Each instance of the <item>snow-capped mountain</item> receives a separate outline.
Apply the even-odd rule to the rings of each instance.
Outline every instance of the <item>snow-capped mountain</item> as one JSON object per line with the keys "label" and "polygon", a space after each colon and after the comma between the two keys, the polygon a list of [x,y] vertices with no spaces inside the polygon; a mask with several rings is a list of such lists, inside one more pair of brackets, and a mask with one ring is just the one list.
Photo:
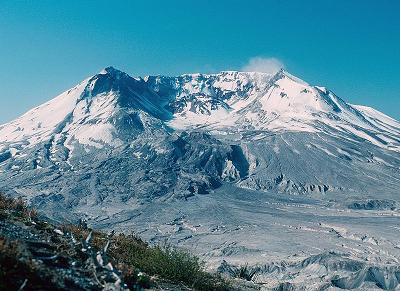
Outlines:
{"label": "snow-capped mountain", "polygon": [[[0,131],[2,142],[16,143],[21,142],[29,146],[45,141],[57,142],[61,135],[65,140],[62,144],[71,144],[75,141],[99,148],[104,144],[112,146],[118,146],[122,144],[121,140],[113,138],[119,130],[123,130],[125,125],[129,127],[130,132],[140,131],[148,118],[153,120],[166,118],[171,114],[160,105],[161,99],[155,92],[151,91],[143,80],[132,78],[126,74],[113,68],[107,68],[98,74],[83,81],[75,87],[61,94],[50,101],[31,110],[19,118],[6,125],[1,126]],[[154,125],[148,128],[153,129]]]}
{"label": "snow-capped mountain", "polygon": [[[316,286],[331,276],[331,260],[353,260],[344,264],[335,265],[341,275],[347,274],[353,261],[365,263],[365,256],[389,277],[392,273],[381,266],[383,261],[396,264],[400,261],[396,235],[388,229],[399,223],[400,147],[400,123],[380,112],[368,107],[348,104],[325,87],[313,86],[282,70],[274,74],[226,71],[215,74],[188,74],[175,77],[151,76],[134,78],[113,68],[109,67],[49,101],[29,111],[20,117],[0,127],[0,189],[12,195],[23,195],[54,219],[73,219],[84,217],[97,227],[111,227],[121,231],[134,230],[153,241],[169,238],[175,243],[188,246],[199,243],[199,252],[213,262],[223,258],[233,262],[242,260],[263,263],[267,252],[289,269],[278,268],[282,278],[301,276],[316,276]],[[305,268],[310,264],[292,263],[299,259],[312,258],[316,253],[323,256],[311,264],[322,266],[316,274]],[[350,254],[346,256],[338,255],[333,259],[320,254],[328,250],[342,250],[345,244]],[[289,243],[280,244],[283,230]],[[263,271],[268,278],[272,267],[265,266]],[[383,224],[374,224],[378,216]],[[281,254],[298,255],[289,258]],[[356,230],[352,221],[360,225]]]}
{"label": "snow-capped mountain", "polygon": [[[339,134],[352,135],[357,139],[363,139],[376,145],[397,151],[400,151],[400,123],[382,113],[366,107],[348,104],[324,87],[312,86],[282,70],[275,75],[253,72],[222,72],[218,74],[193,74],[176,77],[148,76],[144,78],[134,78],[110,66],[94,76],[83,81],[75,87],[61,94],[52,100],[28,112],[21,117],[0,127],[1,141],[3,147],[6,143],[23,142],[33,145],[66,132],[71,138],[65,141],[68,145],[74,137],[79,143],[100,147],[104,144],[115,146],[121,145],[122,141],[117,138],[119,131],[127,126],[129,131],[134,131],[148,117],[147,121],[156,119],[175,130],[190,130],[197,127],[206,128],[208,132],[239,133],[253,130],[270,132],[289,131],[323,132],[328,133],[334,130]],[[153,125],[145,128],[152,129]]]}
{"label": "snow-capped mountain", "polygon": [[378,112],[373,113],[373,119],[377,117],[382,123],[371,122],[368,116],[361,107],[351,106],[324,87],[312,86],[282,70],[273,76],[263,73],[228,72],[212,75],[185,75],[177,78],[149,77],[153,89],[158,92],[167,86],[175,89],[171,92],[174,117],[169,124],[172,128],[181,129],[189,129],[193,127],[207,127],[208,131],[223,132],[245,132],[249,130],[272,131],[282,131],[331,132],[333,128],[338,134],[351,135],[364,139],[376,145],[389,148],[398,151],[400,147],[399,140],[399,130],[400,123]]}

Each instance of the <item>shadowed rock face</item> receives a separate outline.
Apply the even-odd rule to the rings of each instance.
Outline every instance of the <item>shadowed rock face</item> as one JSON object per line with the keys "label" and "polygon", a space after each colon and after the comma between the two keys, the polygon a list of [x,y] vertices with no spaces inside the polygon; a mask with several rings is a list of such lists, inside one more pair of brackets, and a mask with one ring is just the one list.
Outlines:
{"label": "shadowed rock face", "polygon": [[[267,252],[272,255],[268,259],[283,261],[282,254],[304,259],[331,249],[343,251],[344,244],[354,261],[373,261],[368,267],[385,268],[400,258],[392,229],[398,222],[400,167],[400,123],[370,108],[350,105],[325,88],[312,86],[283,71],[271,76],[261,73],[223,72],[211,75],[197,74],[174,77],[152,76],[136,79],[113,68],[107,68],[100,73],[13,121],[0,127],[0,188],[9,194],[26,196],[31,203],[52,217],[61,220],[88,219],[90,223],[102,228],[114,228],[120,231],[134,230],[153,241],[171,239],[173,243],[193,247],[194,242],[202,245],[196,250],[212,263],[224,258],[234,263],[239,260],[265,264]],[[299,265],[296,260],[295,272],[308,266]],[[344,286],[345,279],[335,281],[336,286]],[[335,271],[346,277],[350,270]],[[359,229],[354,230],[349,222],[360,225]],[[385,260],[390,263],[378,265]]]}

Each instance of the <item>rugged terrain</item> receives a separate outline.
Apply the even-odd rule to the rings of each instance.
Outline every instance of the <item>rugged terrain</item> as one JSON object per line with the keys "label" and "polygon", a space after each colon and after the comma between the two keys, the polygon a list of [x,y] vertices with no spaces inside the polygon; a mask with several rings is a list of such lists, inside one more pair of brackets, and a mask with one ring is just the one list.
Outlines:
{"label": "rugged terrain", "polygon": [[216,74],[194,74],[175,77],[151,76],[134,78],[110,67],[15,120],[0,126],[0,186],[7,194],[26,197],[30,203],[58,221],[85,219],[92,226],[120,232],[133,230],[152,242],[168,241],[174,244],[189,247],[208,261],[211,268],[229,269],[231,265],[248,263],[258,270],[257,282],[265,282],[264,288],[361,288],[377,288],[392,289],[399,285],[400,236],[399,199],[400,173],[400,123],[372,108],[349,104],[325,87],[312,86],[282,70],[273,75],[248,72],[223,72]]}
{"label": "rugged terrain", "polygon": [[[13,199],[0,194],[0,290],[110,290],[118,291],[129,290],[173,290],[178,291],[201,290],[243,290],[242,286],[248,289],[244,283],[239,280],[227,280],[216,274],[211,274],[204,271],[204,266],[201,260],[184,250],[174,248],[170,246],[150,246],[133,234],[124,234],[106,233],[91,229],[83,222],[77,225],[68,224],[58,225],[52,223],[35,210],[28,207],[22,199]],[[252,290],[259,290],[254,283]]]}

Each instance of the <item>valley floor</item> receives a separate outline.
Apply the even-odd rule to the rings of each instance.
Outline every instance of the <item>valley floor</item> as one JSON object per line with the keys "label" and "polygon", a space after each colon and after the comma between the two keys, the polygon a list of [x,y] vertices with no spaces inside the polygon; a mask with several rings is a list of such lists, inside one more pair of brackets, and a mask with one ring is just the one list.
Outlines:
{"label": "valley floor", "polygon": [[361,290],[381,288],[390,290],[398,286],[400,278],[400,212],[394,208],[386,208],[387,201],[362,200],[356,203],[358,195],[346,196],[335,193],[326,193],[323,197],[297,196],[253,191],[240,189],[232,185],[226,185],[209,195],[198,195],[185,201],[153,202],[137,209],[133,206],[129,209],[117,210],[104,215],[103,211],[90,213],[94,219],[90,223],[101,228],[113,227],[117,231],[134,230],[142,237],[154,243],[166,242],[190,249],[207,260],[210,269],[218,269],[223,272],[231,266],[248,264],[257,269],[257,281],[267,289],[288,286],[312,290],[322,288],[332,289],[341,288],[348,289],[357,287]]}

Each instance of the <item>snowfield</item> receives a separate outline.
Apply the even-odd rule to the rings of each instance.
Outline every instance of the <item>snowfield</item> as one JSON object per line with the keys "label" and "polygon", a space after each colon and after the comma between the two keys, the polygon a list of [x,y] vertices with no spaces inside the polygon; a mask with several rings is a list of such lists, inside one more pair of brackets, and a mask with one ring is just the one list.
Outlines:
{"label": "snowfield", "polygon": [[211,269],[227,273],[232,266],[248,264],[258,273],[256,280],[263,289],[292,290],[382,289],[391,290],[400,287],[400,122],[368,107],[348,104],[325,87],[313,86],[282,70],[275,74],[227,71],[216,74],[187,74],[175,77],[151,76],[133,78],[125,73],[109,67],[48,102],[33,109],[15,120],[0,126],[0,189],[10,195],[23,196],[53,219],[74,221],[83,218],[92,226],[124,232],[133,231],[152,243],[168,242],[190,249],[204,258]]}

